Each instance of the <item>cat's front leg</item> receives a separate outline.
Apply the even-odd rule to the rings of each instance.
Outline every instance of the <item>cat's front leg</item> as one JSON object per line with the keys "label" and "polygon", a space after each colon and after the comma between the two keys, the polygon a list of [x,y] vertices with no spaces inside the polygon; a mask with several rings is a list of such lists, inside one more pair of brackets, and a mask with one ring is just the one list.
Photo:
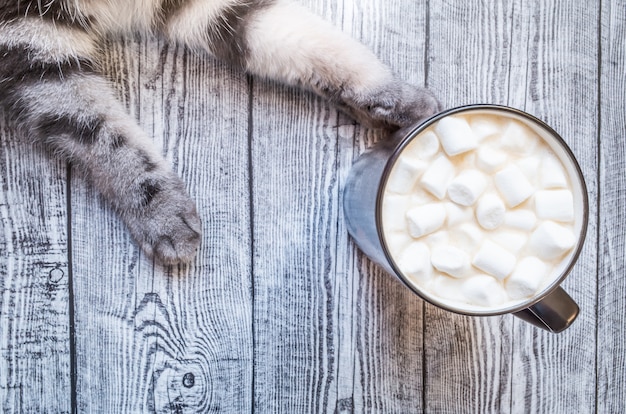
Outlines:
{"label": "cat's front leg", "polygon": [[17,122],[24,134],[44,143],[54,151],[68,159],[83,172],[98,190],[111,204],[125,222],[134,238],[148,254],[166,264],[191,260],[200,241],[200,223],[194,203],[188,195],[182,182],[163,158],[152,147],[151,141],[128,115],[114,97],[111,89],[105,81],[73,58],[59,61],[42,51],[38,55],[17,47],[4,46],[0,42],[0,56],[4,57],[0,64],[0,103]]}
{"label": "cat's front leg", "polygon": [[196,47],[203,47],[220,58],[242,67],[251,73],[307,88],[325,97],[368,126],[403,127],[431,115],[440,110],[440,106],[434,95],[427,89],[414,86],[398,78],[364,46],[298,5],[286,0],[224,0],[205,17],[201,17],[202,7],[190,5],[174,14],[167,22],[165,29],[171,37]]}

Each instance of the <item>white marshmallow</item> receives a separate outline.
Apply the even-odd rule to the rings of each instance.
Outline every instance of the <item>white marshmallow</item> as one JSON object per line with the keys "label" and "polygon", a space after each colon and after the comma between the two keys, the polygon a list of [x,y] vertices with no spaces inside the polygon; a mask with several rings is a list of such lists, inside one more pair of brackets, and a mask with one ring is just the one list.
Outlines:
{"label": "white marshmallow", "polygon": [[520,252],[526,245],[528,241],[528,233],[514,230],[498,230],[491,235],[491,240],[500,246],[511,252],[516,254]]}
{"label": "white marshmallow", "polygon": [[537,218],[534,212],[530,210],[522,209],[509,211],[505,212],[504,224],[510,227],[526,231],[530,231],[535,227],[537,222]]}
{"label": "white marshmallow", "polygon": [[535,197],[535,207],[538,218],[565,222],[570,222],[574,220],[574,204],[572,192],[569,190],[563,189],[561,190],[545,190],[536,192]]}
{"label": "white marshmallow", "polygon": [[481,244],[484,237],[483,232],[474,223],[465,223],[450,231],[450,237],[451,243],[469,253],[473,253]]}
{"label": "white marshmallow", "polygon": [[526,126],[515,120],[511,120],[505,127],[499,141],[503,148],[504,148],[508,151],[514,152],[520,154],[529,154],[533,152],[539,141],[535,133]]}
{"label": "white marshmallow", "polygon": [[548,273],[549,269],[547,264],[535,257],[531,256],[519,261],[515,269],[511,275],[506,281],[505,288],[510,298],[515,300],[532,297],[539,289]]}
{"label": "white marshmallow", "polygon": [[475,267],[501,280],[505,278],[512,272],[515,267],[516,262],[516,258],[514,254],[494,243],[488,240],[486,240],[481,246],[479,250],[473,258],[472,263]]}
{"label": "white marshmallow", "polygon": [[504,199],[507,205],[512,208],[518,205],[530,197],[534,192],[534,188],[520,169],[514,165],[512,165],[503,169],[496,173],[494,179],[496,187]]}
{"label": "white marshmallow", "polygon": [[487,146],[477,149],[476,160],[476,166],[482,170],[488,173],[492,173],[499,169],[506,162],[508,157],[506,153],[500,150]]}
{"label": "white marshmallow", "polygon": [[405,214],[409,207],[409,198],[408,196],[392,194],[388,194],[383,198],[382,207],[382,220],[385,231],[403,231],[406,227],[406,219]]}
{"label": "white marshmallow", "polygon": [[543,157],[541,164],[541,186],[544,188],[566,188],[568,185],[567,177],[559,160],[552,154],[548,154]]}
{"label": "white marshmallow", "polygon": [[435,156],[439,150],[440,146],[438,137],[433,131],[429,130],[420,134],[413,139],[406,147],[403,154],[410,156],[416,157],[423,160],[429,160]]}
{"label": "white marshmallow", "polygon": [[481,172],[471,169],[463,171],[451,181],[448,187],[448,195],[451,200],[458,204],[465,206],[472,206],[485,189],[487,185],[487,181],[485,177]]}
{"label": "white marshmallow", "polygon": [[467,302],[471,304],[486,307],[498,305],[506,300],[506,294],[500,283],[493,276],[483,275],[476,275],[465,280],[461,288]]}
{"label": "white marshmallow", "polygon": [[477,140],[471,128],[466,120],[462,117],[448,116],[438,121],[434,128],[439,138],[444,151],[451,156],[457,155],[471,150],[477,147]]}
{"label": "white marshmallow", "polygon": [[506,210],[503,202],[498,196],[492,193],[487,193],[479,199],[476,209],[476,216],[477,220],[482,227],[488,230],[492,230],[501,225],[504,220]]}
{"label": "white marshmallow", "polygon": [[496,116],[490,115],[476,115],[471,117],[469,123],[477,139],[480,143],[484,139],[493,136],[501,132],[502,127],[500,119]]}
{"label": "white marshmallow", "polygon": [[444,245],[449,243],[449,232],[445,230],[440,230],[432,233],[424,237],[422,240],[426,242],[431,246]]}
{"label": "white marshmallow", "polygon": [[459,206],[458,204],[451,202],[445,202],[444,205],[446,210],[447,216],[447,226],[452,227],[456,226],[461,223],[466,222],[472,219],[473,213],[472,209],[467,207]]}
{"label": "white marshmallow", "polygon": [[532,252],[540,258],[546,260],[551,260],[559,258],[572,249],[576,242],[576,238],[573,232],[568,228],[551,221],[545,221],[537,227],[530,237],[529,242],[529,246]]}
{"label": "white marshmallow", "polygon": [[400,270],[413,281],[418,282],[424,282],[428,280],[432,277],[433,269],[430,259],[430,250],[426,244],[419,242],[414,242],[404,249],[399,258],[397,264]]}
{"label": "white marshmallow", "polygon": [[437,203],[434,203],[411,208],[406,214],[408,233],[414,238],[418,238],[431,233],[442,227],[446,217],[446,212],[442,205]]}
{"label": "white marshmallow", "polygon": [[440,298],[454,302],[465,302],[466,300],[462,294],[462,286],[464,282],[464,279],[458,279],[444,275],[438,274],[440,275],[435,275],[431,282],[427,286],[426,290],[430,292],[438,299]]}
{"label": "white marshmallow", "polygon": [[519,160],[516,163],[517,166],[527,179],[533,184],[539,184],[540,162],[540,158],[536,156],[530,156]]}
{"label": "white marshmallow", "polygon": [[432,265],[438,270],[456,278],[461,278],[467,274],[470,269],[470,256],[464,251],[453,246],[437,246],[432,250],[431,261]]}
{"label": "white marshmallow", "polygon": [[396,162],[390,175],[387,181],[386,189],[391,192],[404,194],[412,190],[420,175],[426,170],[427,164],[425,161],[414,159],[407,157],[400,157]]}
{"label": "white marshmallow", "polygon": [[454,167],[447,157],[441,155],[433,161],[423,174],[420,180],[420,185],[440,200],[443,199],[446,193],[448,185],[454,176]]}

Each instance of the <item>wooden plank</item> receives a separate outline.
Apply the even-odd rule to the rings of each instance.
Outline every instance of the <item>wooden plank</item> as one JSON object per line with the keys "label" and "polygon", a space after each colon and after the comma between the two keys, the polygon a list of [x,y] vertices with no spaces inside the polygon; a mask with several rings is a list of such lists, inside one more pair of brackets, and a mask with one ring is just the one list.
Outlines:
{"label": "wooden plank", "polygon": [[72,218],[73,264],[75,279],[78,410],[87,412],[246,412],[252,403],[252,337],[249,202],[248,198],[247,125],[248,88],[244,76],[210,60],[179,47],[149,39],[127,39],[124,44],[109,45],[105,67],[117,84],[121,96],[133,114],[161,148],[185,182],[202,218],[204,235],[196,261],[191,265],[165,268],[146,259],[131,240],[121,222],[80,179],[72,180]]}
{"label": "wooden plank", "polygon": [[[508,412],[511,402],[511,385],[512,315],[482,318],[462,316],[427,305],[425,315],[424,343],[425,357],[425,407],[428,412],[454,413],[458,412],[497,413]],[[516,80],[511,76],[509,67],[514,50],[511,50],[512,34],[517,28],[513,26],[513,18],[517,12],[512,1],[464,2],[431,1],[430,5],[430,31],[427,52],[429,59],[428,84],[441,98],[444,107],[453,107],[473,103],[515,104],[509,96],[509,85]]]}
{"label": "wooden plank", "polygon": [[[361,256],[347,238],[341,205],[341,190],[348,171],[358,153],[382,137],[379,131],[365,131],[324,102],[308,94],[255,79],[253,122],[253,173],[255,308],[255,409],[264,412],[407,412],[421,408],[421,303],[404,287]],[[310,1],[305,4],[363,41],[404,76],[418,83],[423,82],[423,10],[411,2],[386,1],[342,2]],[[390,30],[396,23],[401,29]]]}
{"label": "wooden plank", "polygon": [[591,203],[587,241],[577,264],[563,286],[582,309],[573,325],[561,334],[555,335],[537,329],[519,320],[515,321],[512,366],[513,374],[511,412],[594,412],[596,401],[595,337],[597,322],[596,315],[597,205],[597,123],[598,11],[597,5],[586,2],[553,1],[536,1],[531,3],[515,2],[516,29],[512,45],[511,79],[517,79],[511,90],[516,104],[545,121],[556,129],[571,147],[578,159],[585,176]]}
{"label": "wooden plank", "polygon": [[626,147],[624,141],[624,132],[626,128],[626,57],[624,46],[624,39],[626,35],[626,1],[603,1],[602,6],[601,26],[600,119],[600,185],[599,208],[600,212],[598,248],[599,259],[598,278],[598,307],[597,364],[598,378],[597,413],[626,412],[626,332],[626,283],[624,276],[626,269],[626,219],[623,213],[626,197],[624,190],[626,186]]}
{"label": "wooden plank", "polygon": [[0,110],[0,412],[71,412],[71,387],[70,380],[71,356],[69,298],[69,278],[67,250],[66,166],[48,155],[43,148],[30,144],[24,135],[15,133],[15,126]]}

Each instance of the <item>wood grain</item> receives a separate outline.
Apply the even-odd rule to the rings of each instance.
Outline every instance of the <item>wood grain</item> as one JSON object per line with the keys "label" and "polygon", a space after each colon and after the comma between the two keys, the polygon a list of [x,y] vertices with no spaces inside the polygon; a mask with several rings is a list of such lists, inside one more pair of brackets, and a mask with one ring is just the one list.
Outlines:
{"label": "wood grain", "polygon": [[626,270],[626,219],[622,212],[626,203],[626,147],[623,133],[626,129],[626,56],[624,39],[626,35],[626,3],[622,1],[602,2],[601,32],[600,108],[599,138],[600,144],[600,179],[598,256],[597,329],[597,413],[626,412],[626,338],[624,316],[626,312],[626,283],[624,277]]}
{"label": "wood grain", "polygon": [[112,79],[123,79],[117,85],[122,99],[185,181],[198,206],[203,223],[204,238],[196,262],[191,265],[165,268],[146,259],[131,240],[120,221],[80,179],[72,183],[72,215],[73,263],[75,279],[78,411],[89,412],[244,412],[250,408],[252,351],[249,206],[246,196],[248,184],[247,145],[247,87],[244,76],[201,56],[153,38],[142,38],[111,45],[105,65]]}
{"label": "wood grain", "polygon": [[244,75],[211,59],[151,37],[127,38],[106,44],[105,70],[123,102],[183,178],[202,215],[204,234],[197,260],[188,266],[163,267],[144,257],[119,219],[75,170],[48,156],[43,148],[29,146],[0,112],[0,412],[134,412],[437,413],[613,413],[626,411],[624,239],[626,94],[625,0],[603,0],[600,5],[579,0],[519,1],[301,0],[303,4],[366,44],[400,76],[416,84],[427,83],[448,107],[477,102],[500,103],[523,109],[553,125],[571,146],[583,169],[591,200],[588,236],[580,261],[563,285],[582,308],[575,325],[559,335],[546,333],[512,317],[476,318],[454,315],[423,302],[361,254],[347,235],[341,204],[343,185],[353,160],[385,135],[359,126],[324,101],[308,93]]}
{"label": "wood grain", "polygon": [[66,171],[64,163],[48,158],[44,149],[27,143],[24,136],[15,132],[15,126],[0,110],[0,412],[70,412],[71,401],[58,395],[71,395],[70,374],[70,349],[69,276],[67,250]]}

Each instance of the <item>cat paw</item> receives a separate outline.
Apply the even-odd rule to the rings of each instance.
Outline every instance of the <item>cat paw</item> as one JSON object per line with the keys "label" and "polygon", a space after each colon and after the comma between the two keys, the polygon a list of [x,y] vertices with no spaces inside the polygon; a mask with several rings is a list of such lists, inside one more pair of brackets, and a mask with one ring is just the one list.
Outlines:
{"label": "cat paw", "polygon": [[404,82],[396,81],[391,84],[367,94],[360,95],[356,94],[346,99],[348,110],[355,118],[368,127],[394,129],[405,127],[438,113],[442,108],[434,94],[426,88],[420,88]]}
{"label": "cat paw", "polygon": [[168,189],[163,188],[151,196],[148,204],[134,211],[127,223],[134,238],[148,255],[155,258],[164,265],[190,262],[194,258],[201,239],[201,223],[194,203],[184,191],[181,184]]}

